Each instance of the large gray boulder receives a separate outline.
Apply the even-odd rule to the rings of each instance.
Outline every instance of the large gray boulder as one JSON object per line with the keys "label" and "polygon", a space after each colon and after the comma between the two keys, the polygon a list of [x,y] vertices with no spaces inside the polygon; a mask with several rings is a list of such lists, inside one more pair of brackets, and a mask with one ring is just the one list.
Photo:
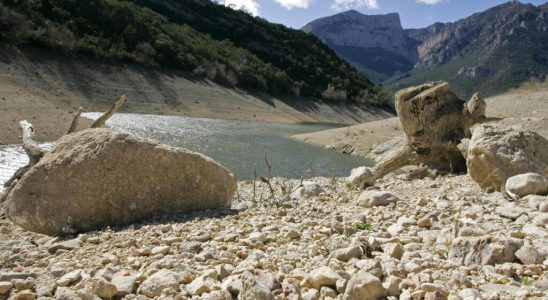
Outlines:
{"label": "large gray boulder", "polygon": [[176,213],[219,208],[229,208],[236,188],[236,181],[231,172],[213,160],[203,155],[179,148],[162,145],[155,142],[111,129],[102,128],[87,130],[64,136],[56,144],[31,170],[26,173],[8,195],[5,205],[7,215],[12,221],[25,229],[49,235],[63,235],[99,229],[108,226],[131,223],[159,214],[168,213]]}
{"label": "large gray boulder", "polygon": [[475,128],[469,145],[467,159],[467,166],[469,175],[485,190],[494,190],[501,191],[509,177],[520,174],[533,172],[548,177],[548,140],[537,133],[529,130],[524,130],[518,127],[509,127],[501,125],[487,124],[483,124]]}
{"label": "large gray boulder", "polygon": [[548,178],[535,173],[527,173],[510,177],[506,182],[505,188],[507,193],[514,196],[524,197],[530,195],[543,195],[548,194]]}

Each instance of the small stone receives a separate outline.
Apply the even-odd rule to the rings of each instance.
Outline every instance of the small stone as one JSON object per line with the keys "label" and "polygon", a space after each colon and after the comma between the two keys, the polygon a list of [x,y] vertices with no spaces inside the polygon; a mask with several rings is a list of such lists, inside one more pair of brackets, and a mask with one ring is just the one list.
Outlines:
{"label": "small stone", "polygon": [[101,298],[111,299],[113,297],[117,294],[117,289],[115,285],[111,283],[100,277],[98,278],[94,278],[92,286],[92,291],[93,293]]}
{"label": "small stone", "polygon": [[505,187],[507,192],[512,195],[516,195],[522,197],[529,195],[543,195],[548,194],[548,179],[541,175],[534,173],[527,173],[514,176],[507,179]]}
{"label": "small stone", "polygon": [[200,253],[202,250],[202,243],[198,242],[183,242],[179,244],[179,246],[180,250],[184,252],[196,253]]}
{"label": "small stone", "polygon": [[240,276],[242,284],[242,289],[239,295],[238,294],[238,299],[245,300],[274,300],[275,298],[271,291],[257,282],[251,273],[246,272]]}
{"label": "small stone", "polygon": [[0,294],[5,294],[9,292],[13,286],[14,285],[10,282],[0,282]]}
{"label": "small stone", "polygon": [[349,282],[345,292],[342,299],[345,300],[377,300],[387,296],[387,292],[378,278],[369,273],[362,271],[360,271],[353,276],[352,276]]}
{"label": "small stone", "polygon": [[548,224],[548,213],[542,213],[534,217],[532,222],[534,225],[542,227],[543,226],[547,224]]}
{"label": "small stone", "polygon": [[149,277],[143,282],[141,284],[138,290],[138,292],[148,297],[154,298],[161,295],[163,290],[167,289],[175,292],[179,292],[179,286],[174,273],[171,271],[166,269],[162,269]]}
{"label": "small stone", "polygon": [[398,260],[401,259],[404,253],[404,250],[401,244],[399,243],[387,243],[382,246],[384,253],[390,256],[391,257],[398,259]]}
{"label": "small stone", "polygon": [[137,276],[126,276],[115,274],[112,278],[111,283],[115,285],[117,291],[115,296],[118,297],[123,297],[134,292],[136,288],[137,278]]}
{"label": "small stone", "polygon": [[470,288],[468,288],[459,292],[458,295],[463,300],[474,300],[481,299],[481,294],[478,290]]}
{"label": "small stone", "polygon": [[373,185],[375,181],[374,170],[369,167],[361,166],[363,167],[356,168],[351,170],[351,175],[346,178],[346,184],[347,188],[352,189],[358,188],[359,189]]}
{"label": "small stone", "polygon": [[152,248],[151,253],[153,255],[159,255],[157,254],[165,255],[169,252],[170,248],[169,246],[159,246]]}
{"label": "small stone", "polygon": [[36,294],[35,294],[30,290],[24,290],[22,291],[17,293],[13,299],[16,300],[32,300],[36,299]]}
{"label": "small stone", "polygon": [[548,212],[548,201],[546,201],[539,204],[539,210],[540,212],[544,212],[544,213]]}
{"label": "small stone", "polygon": [[81,278],[81,271],[79,270],[75,270],[64,275],[58,280],[56,282],[57,285],[63,287],[65,287],[78,280]]}
{"label": "small stone", "polygon": [[196,296],[200,296],[205,293],[215,290],[217,285],[218,285],[217,281],[210,277],[206,276],[199,276],[186,286],[186,289],[190,295]]}
{"label": "small stone", "polygon": [[301,235],[297,230],[293,229],[292,229],[288,231],[285,235],[286,238],[293,239],[298,239],[302,236]]}
{"label": "small stone", "polygon": [[270,272],[267,272],[256,276],[256,278],[255,278],[258,283],[272,291],[279,289],[283,288],[282,287],[280,283],[276,278],[274,274]]}
{"label": "small stone", "polygon": [[336,288],[336,282],[343,278],[339,274],[330,268],[326,266],[321,267],[314,270],[310,273],[310,279],[312,284],[315,289],[320,290],[322,286],[326,286]]}
{"label": "small stone", "polygon": [[320,294],[318,290],[314,289],[309,289],[309,290],[303,293],[302,294],[302,300],[319,300],[320,298]]}
{"label": "small stone", "polygon": [[387,206],[392,203],[397,203],[399,200],[399,198],[389,192],[383,191],[364,191],[359,197],[357,202],[357,206],[366,207]]}
{"label": "small stone", "polygon": [[291,192],[290,198],[293,199],[298,199],[300,200],[316,196],[319,196],[322,192],[326,191],[318,184],[314,182],[308,182],[310,181],[306,182],[303,182],[301,187],[300,187],[292,193]]}
{"label": "small stone", "polygon": [[521,216],[521,215],[525,213],[524,209],[514,204],[507,204],[505,205],[497,208],[496,211],[500,216],[514,220]]}
{"label": "small stone", "polygon": [[350,246],[352,247],[348,247],[336,250],[330,255],[341,261],[348,262],[350,259],[355,258],[359,258],[363,255],[363,251],[360,246]]}
{"label": "small stone", "polygon": [[383,280],[385,280],[382,285],[386,289],[388,297],[389,296],[394,296],[396,297],[400,295],[400,291],[399,286],[402,281],[402,279],[398,277],[390,275],[389,276]]}
{"label": "small stone", "polygon": [[540,264],[544,261],[545,257],[536,249],[530,246],[524,246],[519,249],[519,250],[515,252],[515,255],[522,263],[527,265],[532,264]]}
{"label": "small stone", "polygon": [[337,296],[337,292],[331,288],[326,286],[325,286],[321,288],[320,293],[320,299],[335,299]]}
{"label": "small stone", "polygon": [[81,247],[83,243],[80,239],[76,238],[76,239],[69,240],[59,243],[54,244],[48,248],[48,252],[52,254],[56,253],[59,250],[68,250],[68,251]]}
{"label": "small stone", "polygon": [[418,222],[418,226],[425,228],[430,228],[432,225],[432,219],[428,217],[422,217]]}

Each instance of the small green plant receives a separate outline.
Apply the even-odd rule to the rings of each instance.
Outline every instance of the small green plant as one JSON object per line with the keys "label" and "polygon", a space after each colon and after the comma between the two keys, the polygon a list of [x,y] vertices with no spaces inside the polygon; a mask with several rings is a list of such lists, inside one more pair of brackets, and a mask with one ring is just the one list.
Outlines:
{"label": "small green plant", "polygon": [[361,230],[372,230],[373,226],[373,225],[368,223],[364,223],[360,221],[357,220],[351,225],[355,228]]}
{"label": "small green plant", "polygon": [[529,277],[524,277],[522,280],[522,284],[525,286],[533,286],[533,282],[534,283]]}

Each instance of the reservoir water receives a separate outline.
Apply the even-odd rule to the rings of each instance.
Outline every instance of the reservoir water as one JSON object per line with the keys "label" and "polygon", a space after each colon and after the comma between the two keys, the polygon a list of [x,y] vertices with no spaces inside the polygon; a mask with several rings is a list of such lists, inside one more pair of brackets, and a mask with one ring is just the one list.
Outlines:
{"label": "reservoir water", "polygon": [[[184,147],[193,151],[200,152],[216,160],[232,171],[239,180],[253,179],[255,168],[258,176],[266,176],[268,171],[264,159],[265,146],[268,150],[268,156],[272,169],[272,176],[297,178],[306,174],[310,163],[313,176],[348,176],[352,168],[365,165],[372,165],[371,161],[357,157],[338,153],[324,148],[307,144],[291,139],[291,135],[319,131],[338,127],[333,125],[305,124],[287,124],[265,123],[170,116],[165,116],[121,113],[115,115],[107,122],[109,126],[147,138],[153,139],[172,146]],[[16,169],[27,163],[27,158],[19,145],[0,146],[0,183],[6,181]],[[82,115],[92,119],[98,118],[102,113],[86,113]]]}

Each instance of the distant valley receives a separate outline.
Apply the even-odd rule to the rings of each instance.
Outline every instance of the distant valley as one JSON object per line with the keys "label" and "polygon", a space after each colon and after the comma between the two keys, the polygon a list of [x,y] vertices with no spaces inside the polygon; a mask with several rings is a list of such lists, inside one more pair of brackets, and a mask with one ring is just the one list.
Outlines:
{"label": "distant valley", "polygon": [[495,94],[506,91],[532,79],[544,80],[548,71],[548,3],[538,6],[509,2],[452,23],[436,23],[424,29],[403,29],[398,14],[368,16],[353,10],[316,20],[306,25],[302,30],[316,35],[337,53],[377,83],[382,83],[389,90],[393,92],[402,88],[434,80],[447,80],[460,97],[468,97],[477,90],[487,95]]}

